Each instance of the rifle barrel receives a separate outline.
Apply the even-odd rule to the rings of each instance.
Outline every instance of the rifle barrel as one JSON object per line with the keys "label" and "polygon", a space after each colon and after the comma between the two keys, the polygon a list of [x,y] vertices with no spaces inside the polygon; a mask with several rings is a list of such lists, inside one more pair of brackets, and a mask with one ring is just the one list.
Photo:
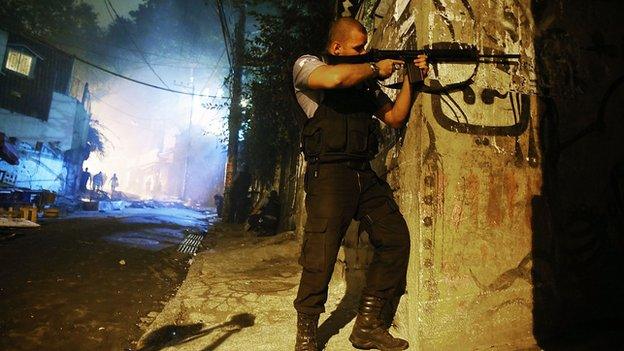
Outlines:
{"label": "rifle barrel", "polygon": [[327,58],[329,64],[346,63],[361,63],[377,61],[385,59],[409,60],[414,59],[421,54],[427,54],[429,62],[481,62],[481,60],[493,60],[502,62],[508,60],[513,60],[522,58],[520,54],[483,54],[478,52],[476,48],[468,48],[466,49],[435,49],[413,50],[382,50],[374,49],[363,55],[345,56],[336,56],[328,55]]}
{"label": "rifle barrel", "polygon": [[522,55],[518,54],[479,54],[478,56],[481,58],[503,59],[520,59]]}

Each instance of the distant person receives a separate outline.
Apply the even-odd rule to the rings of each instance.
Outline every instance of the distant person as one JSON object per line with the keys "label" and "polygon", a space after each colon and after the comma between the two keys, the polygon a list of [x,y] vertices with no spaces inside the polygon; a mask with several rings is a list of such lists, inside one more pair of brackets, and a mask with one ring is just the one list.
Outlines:
{"label": "distant person", "polygon": [[103,185],[104,181],[104,176],[102,172],[101,171],[94,175],[92,180],[93,190],[96,191],[102,190]]}
{"label": "distant person", "polygon": [[154,196],[158,196],[161,195],[162,191],[162,184],[159,173],[156,175],[155,176],[154,185],[152,191],[152,192]]}
{"label": "distant person", "polygon": [[119,181],[117,176],[116,173],[114,173],[110,181],[111,191],[111,198],[114,197],[116,189],[119,185]]}
{"label": "distant person", "polygon": [[260,203],[257,207],[258,209],[253,211],[248,220],[249,228],[248,230],[257,232],[259,236],[268,236],[276,234],[279,222],[280,210],[281,206],[279,201],[279,197],[277,191],[271,191],[269,196],[262,201]]}
{"label": "distant person", "polygon": [[81,171],[79,187],[79,189],[81,192],[85,192],[87,189],[87,185],[88,183],[91,179],[91,175],[89,171],[87,166],[83,171]]}
{"label": "distant person", "polygon": [[217,214],[219,218],[222,218],[223,210],[223,206],[224,200],[223,196],[219,194],[215,194],[213,197],[215,206],[216,208]]}

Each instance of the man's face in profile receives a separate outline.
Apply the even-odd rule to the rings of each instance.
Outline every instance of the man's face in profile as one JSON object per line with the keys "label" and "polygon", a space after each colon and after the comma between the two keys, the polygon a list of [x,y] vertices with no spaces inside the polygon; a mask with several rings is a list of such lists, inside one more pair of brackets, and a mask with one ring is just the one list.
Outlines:
{"label": "man's face in profile", "polygon": [[346,56],[361,55],[366,53],[365,48],[367,41],[367,34],[355,28],[351,28],[349,34],[343,41],[339,42],[335,42],[334,49],[334,55],[339,56]]}

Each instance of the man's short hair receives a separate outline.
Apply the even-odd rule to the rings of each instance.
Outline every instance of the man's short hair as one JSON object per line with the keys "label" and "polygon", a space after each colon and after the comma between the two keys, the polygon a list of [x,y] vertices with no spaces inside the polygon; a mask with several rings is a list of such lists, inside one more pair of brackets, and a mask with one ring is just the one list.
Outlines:
{"label": "man's short hair", "polygon": [[352,29],[358,29],[362,34],[367,34],[366,28],[358,21],[353,18],[349,17],[342,17],[332,22],[330,27],[327,44],[328,49],[332,43],[336,41],[341,43],[345,41],[348,37]]}

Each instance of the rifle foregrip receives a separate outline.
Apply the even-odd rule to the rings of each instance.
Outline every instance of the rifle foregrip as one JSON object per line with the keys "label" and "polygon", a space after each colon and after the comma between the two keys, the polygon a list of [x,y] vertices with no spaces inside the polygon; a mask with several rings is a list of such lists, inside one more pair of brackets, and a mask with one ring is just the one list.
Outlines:
{"label": "rifle foregrip", "polygon": [[422,72],[413,62],[406,62],[405,65],[406,72],[409,78],[410,84],[416,84],[421,83],[424,79]]}

